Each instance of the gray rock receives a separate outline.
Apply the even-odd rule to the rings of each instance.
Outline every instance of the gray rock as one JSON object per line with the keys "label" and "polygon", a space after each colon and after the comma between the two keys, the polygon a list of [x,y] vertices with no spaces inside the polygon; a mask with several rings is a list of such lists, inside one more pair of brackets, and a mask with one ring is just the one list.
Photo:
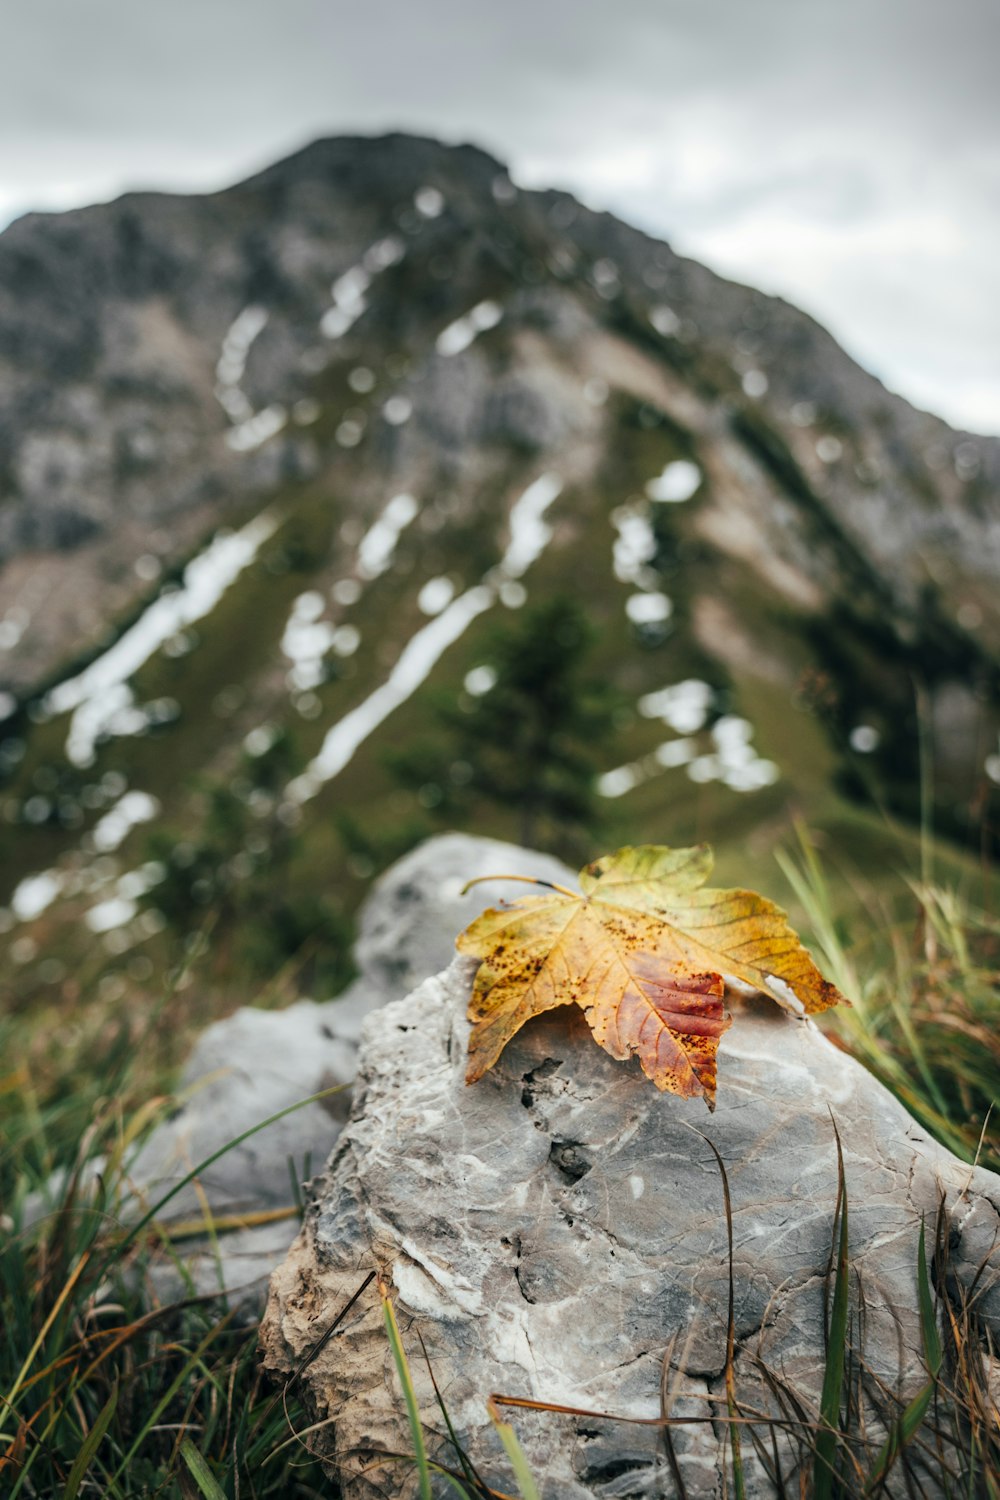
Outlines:
{"label": "gray rock", "polygon": [[344,999],[374,985],[379,997],[372,1005],[403,996],[422,980],[446,967],[453,957],[455,937],[477,914],[517,888],[501,884],[480,884],[463,897],[462,888],[469,881],[494,874],[510,874],[563,883],[574,878],[562,863],[550,856],[491,839],[452,833],[432,838],[402,858],[379,879],[363,908],[355,954],[361,977]]}
{"label": "gray rock", "polygon": [[[324,1006],[305,999],[280,1012],[244,1009],[208,1028],[199,1040],[181,1078],[179,1093],[186,1100],[179,1112],[154,1133],[130,1173],[144,1197],[164,1195],[192,1169],[267,1118],[311,1096],[338,1087],[349,1089],[355,1070],[359,1005],[348,1001],[340,1017],[335,1005]],[[292,1185],[324,1160],[350,1107],[343,1094],[334,1094],[318,1103],[311,1104],[253,1135],[198,1174],[197,1189],[191,1183],[172,1198],[163,1219],[188,1218],[203,1211],[206,1199],[215,1214],[248,1213],[294,1203]]]}
{"label": "gray rock", "polygon": [[[415,1332],[419,1328],[451,1417],[475,1464],[503,1491],[513,1487],[484,1405],[491,1391],[629,1417],[658,1418],[663,1380],[671,1415],[696,1419],[672,1435],[677,1464],[692,1498],[723,1494],[722,1429],[705,1418],[724,1409],[729,1264],[721,1179],[707,1136],[726,1163],[733,1203],[737,1390],[748,1407],[774,1406],[758,1372],[760,1360],[815,1414],[824,1366],[824,1300],[839,1185],[834,1120],[842,1140],[850,1214],[850,1248],[855,1306],[863,1296],[868,1387],[908,1399],[924,1380],[917,1302],[918,1234],[944,1203],[952,1239],[951,1275],[969,1287],[979,1271],[979,1311],[995,1320],[1000,1310],[994,1254],[1000,1222],[1000,1178],[964,1165],[933,1141],[868,1073],[825,1040],[818,1028],[755,1001],[733,1002],[737,1018],[721,1044],[718,1111],[655,1092],[634,1064],[621,1066],[596,1047],[576,1010],[559,1010],[527,1025],[480,1084],[466,1088],[467,1006],[475,962],[460,959],[365,1024],[353,1111],[295,1244],[273,1280],[261,1336],[266,1364],[282,1377],[298,1366],[362,1282],[376,1267],[392,1290],[426,1425],[443,1431]],[[362,1477],[378,1450],[411,1451],[374,1284],[302,1375],[314,1414],[333,1418],[314,1437],[351,1500],[411,1493],[412,1470],[387,1464]],[[674,1494],[661,1431],[586,1417],[521,1411],[511,1414],[543,1493],[564,1500]],[[749,1494],[775,1492],[745,1436]],[[798,1492],[794,1443],[779,1436],[788,1482]],[[879,1424],[869,1409],[870,1441],[880,1441]]]}
{"label": "gray rock", "polygon": [[[166,1225],[202,1218],[207,1207],[220,1218],[268,1216],[266,1223],[220,1235],[215,1243],[187,1243],[184,1256],[198,1289],[240,1291],[259,1305],[263,1297],[263,1279],[285,1254],[297,1224],[297,1185],[324,1164],[347,1117],[362,1021],[387,1000],[405,995],[417,982],[446,965],[453,954],[455,935],[500,894],[496,886],[484,885],[461,897],[466,880],[498,871],[564,881],[568,873],[556,860],[491,840],[453,834],[432,839],[401,859],[377,881],[361,913],[356,955],[360,975],[343,997],[323,1004],[305,999],[280,1012],[245,1008],[208,1028],[197,1043],[180,1081],[181,1110],[155,1130],[130,1168],[130,1178],[140,1202],[149,1206],[172,1194],[157,1218]],[[181,1185],[192,1169],[224,1150],[194,1181]],[[284,1109],[293,1111],[261,1131],[253,1128]],[[293,1109],[303,1099],[334,1089],[321,1101]],[[251,1129],[250,1138],[226,1151],[227,1144]],[[284,1208],[288,1218],[273,1220]]]}

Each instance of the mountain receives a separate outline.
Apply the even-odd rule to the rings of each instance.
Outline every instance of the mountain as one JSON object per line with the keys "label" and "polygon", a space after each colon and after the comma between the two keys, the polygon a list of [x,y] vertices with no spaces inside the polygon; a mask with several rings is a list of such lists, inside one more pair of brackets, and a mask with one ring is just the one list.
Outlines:
{"label": "mountain", "polygon": [[862,868],[885,845],[884,818],[929,816],[960,844],[996,840],[1000,634],[1000,441],[958,433],[883,388],[802,311],[719,277],[644,234],[561,193],[516,190],[501,164],[480,150],[399,136],[322,140],[231,189],[202,197],[144,193],[62,215],[28,214],[0,236],[0,840],[4,930],[17,994],[25,1000],[91,967],[142,973],[164,923],[182,923],[185,900],[212,910],[264,868],[287,890],[285,949],[308,942],[317,900],[329,903],[322,932],[333,948],[371,872],[422,834],[463,816],[483,832],[516,833],[513,810],[460,802],[456,785],[410,784],[390,769],[392,753],[441,735],[438,700],[469,707],[491,679],[482,671],[491,633],[533,602],[561,594],[576,599],[598,630],[592,669],[618,696],[615,731],[594,745],[610,840],[713,838],[725,863],[765,853],[800,814]]}

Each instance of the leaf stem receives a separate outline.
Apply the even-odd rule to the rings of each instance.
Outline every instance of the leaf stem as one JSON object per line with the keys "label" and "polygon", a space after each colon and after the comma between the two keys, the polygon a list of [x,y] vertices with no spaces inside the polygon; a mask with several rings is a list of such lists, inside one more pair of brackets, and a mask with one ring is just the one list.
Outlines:
{"label": "leaf stem", "polygon": [[559,884],[533,877],[502,874],[476,877],[467,882],[460,893],[463,897],[473,887],[481,883],[494,880],[504,880],[528,883],[548,888],[575,900],[581,899],[579,893]]}

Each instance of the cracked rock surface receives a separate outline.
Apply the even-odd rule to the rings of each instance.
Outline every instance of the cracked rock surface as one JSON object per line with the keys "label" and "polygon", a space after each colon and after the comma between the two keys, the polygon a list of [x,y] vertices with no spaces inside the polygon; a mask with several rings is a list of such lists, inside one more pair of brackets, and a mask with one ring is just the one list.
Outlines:
{"label": "cracked rock surface", "polygon": [[[978,1309],[995,1328],[1000,1309],[995,1266],[1000,1177],[966,1166],[933,1142],[870,1075],[826,1041],[817,1028],[755,1001],[732,1002],[736,1021],[721,1043],[718,1111],[656,1092],[633,1064],[619,1065],[595,1046],[574,1008],[558,1010],[527,1025],[480,1084],[465,1087],[466,1009],[476,962],[460,959],[365,1023],[352,1113],[325,1174],[316,1181],[303,1230],[273,1279],[262,1335],[265,1362],[280,1376],[296,1368],[374,1267],[391,1286],[426,1425],[443,1431],[416,1337],[419,1328],[452,1420],[476,1464],[501,1490],[513,1487],[484,1403],[491,1391],[634,1417],[658,1417],[664,1382],[672,1415],[699,1419],[674,1433],[675,1461],[689,1497],[722,1496],[722,1425],[707,1418],[723,1410],[728,1273],[722,1183],[707,1135],[726,1163],[733,1205],[737,1385],[750,1406],[768,1398],[757,1380],[758,1356],[814,1410],[822,1380],[825,1287],[839,1180],[832,1114],[842,1140],[849,1203],[852,1291],[865,1305],[864,1356],[873,1380],[908,1399],[924,1380],[917,1306],[917,1253],[921,1216],[932,1227],[942,1199],[951,1221],[952,1275],[971,1286],[980,1268]],[[411,1493],[413,1470],[399,1464],[369,1468],[377,1451],[412,1452],[373,1284],[302,1375],[316,1420],[333,1417],[314,1437],[351,1500]],[[544,1495],[564,1500],[679,1494],[659,1430],[585,1417],[518,1411],[512,1416]],[[752,1451],[747,1464],[749,1494],[774,1493]]]}

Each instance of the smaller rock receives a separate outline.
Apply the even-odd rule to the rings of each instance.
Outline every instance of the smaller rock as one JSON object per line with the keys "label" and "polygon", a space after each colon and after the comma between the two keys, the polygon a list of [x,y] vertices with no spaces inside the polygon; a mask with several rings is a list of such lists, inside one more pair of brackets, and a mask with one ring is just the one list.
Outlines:
{"label": "smaller rock", "polygon": [[332,1089],[340,1090],[283,1118],[234,1147],[198,1174],[197,1190],[193,1182],[178,1191],[160,1217],[166,1222],[202,1215],[206,1200],[215,1215],[248,1214],[294,1203],[293,1187],[323,1160],[350,1108],[350,1086],[354,1076],[360,1006],[348,1001],[342,1016],[333,1014],[334,1006],[304,1000],[279,1013],[246,1008],[208,1028],[197,1043],[181,1079],[179,1093],[186,1101],[178,1114],[155,1131],[133,1165],[131,1177],[145,1197],[162,1195],[194,1168],[265,1119],[313,1095]]}
{"label": "smaller rock", "polygon": [[[497,872],[565,881],[569,872],[555,859],[492,840],[451,833],[427,841],[391,867],[375,884],[362,909],[355,952],[359,975],[342,997],[325,1003],[303,1000],[280,1012],[245,1008],[209,1027],[197,1043],[180,1079],[181,1109],[154,1131],[130,1167],[130,1181],[145,1208],[179,1187],[157,1218],[166,1225],[203,1219],[206,1204],[217,1218],[247,1217],[253,1227],[220,1233],[214,1242],[184,1240],[184,1260],[198,1291],[239,1291],[252,1305],[263,1301],[264,1279],[284,1256],[297,1228],[297,1186],[325,1163],[348,1116],[361,1026],[370,1013],[450,962],[457,933],[507,889],[486,884],[460,895],[467,880]],[[285,1109],[292,1112],[226,1151],[229,1142]],[[193,1167],[224,1151],[194,1182],[178,1187]],[[320,1101],[293,1109],[301,1101],[326,1090],[337,1090]],[[288,1218],[273,1219],[284,1208]]]}

